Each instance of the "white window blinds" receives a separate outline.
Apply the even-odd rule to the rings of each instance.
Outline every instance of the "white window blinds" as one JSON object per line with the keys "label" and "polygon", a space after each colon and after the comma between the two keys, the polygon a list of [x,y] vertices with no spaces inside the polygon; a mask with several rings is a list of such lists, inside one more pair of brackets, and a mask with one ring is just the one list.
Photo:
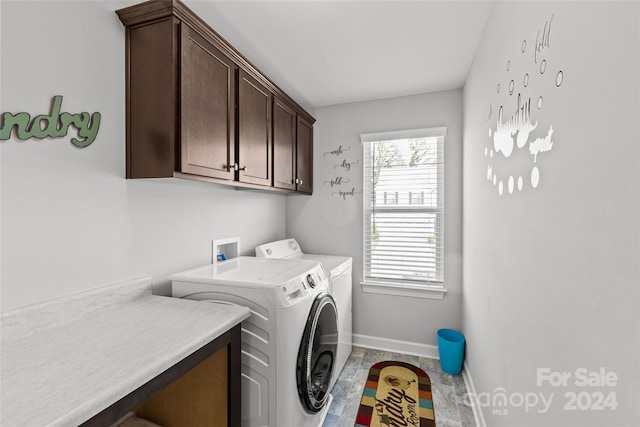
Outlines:
{"label": "white window blinds", "polygon": [[361,135],[364,151],[364,280],[368,283],[389,283],[413,285],[442,285],[444,278],[444,150],[443,143],[447,128],[434,128]]}

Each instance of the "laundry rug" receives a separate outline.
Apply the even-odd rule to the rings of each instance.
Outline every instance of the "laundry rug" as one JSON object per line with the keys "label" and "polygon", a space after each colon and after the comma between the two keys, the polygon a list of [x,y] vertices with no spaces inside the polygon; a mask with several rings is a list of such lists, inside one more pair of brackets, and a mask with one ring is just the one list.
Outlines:
{"label": "laundry rug", "polygon": [[358,411],[354,427],[410,426],[421,427],[436,427],[432,396],[430,379],[424,371],[410,364],[396,361],[384,361],[375,364],[370,368]]}

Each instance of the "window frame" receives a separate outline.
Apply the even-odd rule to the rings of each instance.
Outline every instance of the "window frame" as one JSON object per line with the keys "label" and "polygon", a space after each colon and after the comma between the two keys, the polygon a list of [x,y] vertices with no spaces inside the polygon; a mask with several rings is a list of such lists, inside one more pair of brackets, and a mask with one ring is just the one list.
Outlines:
{"label": "window frame", "polygon": [[[421,281],[405,279],[380,279],[367,276],[367,253],[369,249],[367,239],[367,230],[371,230],[371,224],[372,196],[370,192],[374,191],[372,183],[373,176],[372,169],[367,167],[367,158],[368,146],[376,142],[434,137],[438,138],[437,162],[442,166],[441,179],[443,179],[445,170],[444,159],[444,141],[446,137],[447,127],[434,127],[429,128],[361,134],[361,142],[363,146],[363,234],[362,238],[363,248],[362,280],[361,285],[364,292],[382,294],[435,299],[443,299],[447,291],[445,287],[444,274],[445,263],[444,248],[445,235],[444,230],[444,183],[437,188],[443,193],[437,199],[437,207],[427,206],[418,208],[389,206],[380,209],[390,212],[407,212],[414,211],[436,213],[436,228],[441,227],[441,239],[438,240],[436,248],[437,253],[436,260],[441,259],[440,274],[441,280],[431,280]],[[381,207],[377,207],[378,212]]]}

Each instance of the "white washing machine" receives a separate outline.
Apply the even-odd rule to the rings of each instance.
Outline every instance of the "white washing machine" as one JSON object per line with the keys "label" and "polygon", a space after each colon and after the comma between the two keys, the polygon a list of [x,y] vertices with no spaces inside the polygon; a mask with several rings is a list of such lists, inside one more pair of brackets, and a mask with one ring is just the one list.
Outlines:
{"label": "white washing machine", "polygon": [[277,259],[308,260],[319,261],[330,279],[330,288],[329,292],[334,298],[338,312],[338,344],[336,368],[331,383],[332,388],[352,351],[352,258],[343,256],[307,254],[303,253],[296,239],[291,238],[261,245],[255,248],[257,257],[263,257]]}
{"label": "white washing machine", "polygon": [[240,257],[171,275],[173,297],[243,305],[250,308],[251,316],[242,323],[242,427],[302,427],[322,425],[331,401],[329,390],[337,352],[337,312],[335,303],[328,291],[329,282],[319,262],[245,257]]}

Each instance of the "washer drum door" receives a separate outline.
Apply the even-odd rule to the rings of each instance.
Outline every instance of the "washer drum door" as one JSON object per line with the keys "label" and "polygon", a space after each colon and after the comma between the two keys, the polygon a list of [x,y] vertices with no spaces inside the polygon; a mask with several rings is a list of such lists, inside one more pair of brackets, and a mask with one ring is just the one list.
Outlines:
{"label": "washer drum door", "polygon": [[316,298],[312,306],[305,328],[298,354],[296,371],[297,385],[299,396],[304,409],[309,413],[315,413],[320,411],[328,400],[330,383],[336,357],[338,337],[337,322],[337,311],[334,299],[327,293],[321,293]]}

